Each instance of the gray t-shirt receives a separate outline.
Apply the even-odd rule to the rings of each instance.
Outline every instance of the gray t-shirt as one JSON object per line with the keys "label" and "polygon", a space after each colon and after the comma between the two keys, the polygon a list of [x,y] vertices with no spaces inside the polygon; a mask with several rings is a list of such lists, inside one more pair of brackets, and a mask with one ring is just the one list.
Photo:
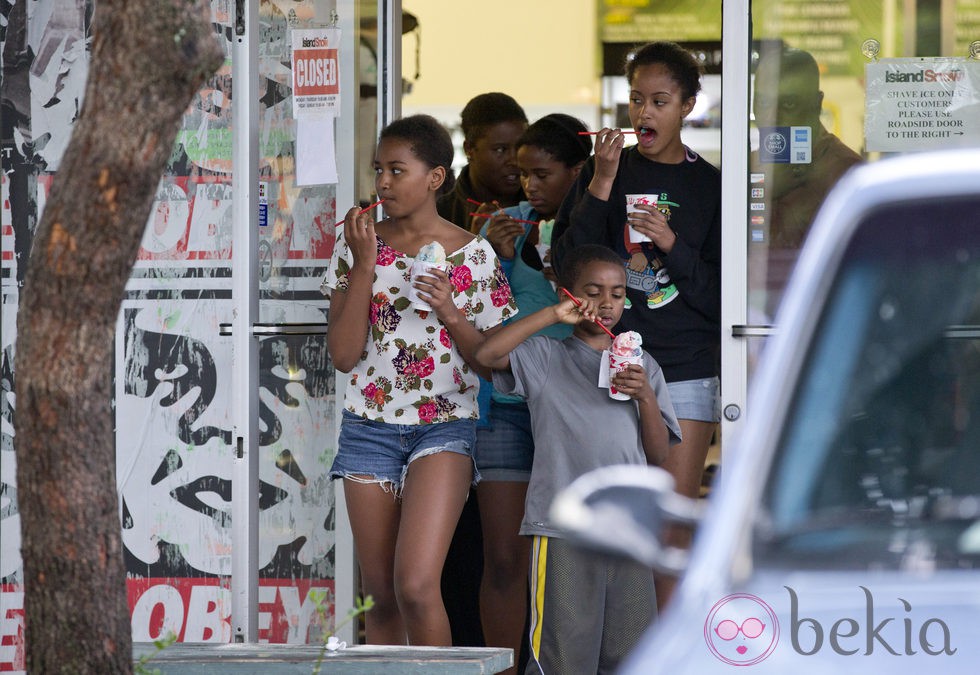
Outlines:
{"label": "gray t-shirt", "polygon": [[[550,525],[548,514],[554,496],[578,477],[597,467],[619,464],[646,464],[640,432],[637,405],[633,400],[622,401],[609,398],[608,389],[597,387],[602,354],[574,336],[561,340],[536,335],[515,348],[510,355],[511,372],[493,371],[493,386],[502,393],[515,394],[526,399],[530,410],[535,449],[523,520],[520,531],[524,535],[561,536],[561,532]],[[652,356],[644,351],[643,364],[657,398],[663,419],[669,431],[671,444],[680,441],[680,430],[661,369]]]}

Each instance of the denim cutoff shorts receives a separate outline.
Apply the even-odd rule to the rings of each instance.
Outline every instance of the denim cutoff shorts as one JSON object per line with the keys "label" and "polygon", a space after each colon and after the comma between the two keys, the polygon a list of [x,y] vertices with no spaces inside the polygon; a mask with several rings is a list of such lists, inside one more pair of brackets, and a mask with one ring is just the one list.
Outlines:
{"label": "denim cutoff shorts", "polygon": [[534,449],[530,414],[527,404],[522,402],[499,402],[492,399],[486,425],[477,429],[475,458],[476,466],[483,480],[492,481],[529,481],[533,461]]}
{"label": "denim cutoff shorts", "polygon": [[685,419],[706,422],[720,423],[720,380],[718,376],[709,378],[671,382],[667,384],[668,389],[677,419]]}
{"label": "denim cutoff shorts", "polygon": [[[379,483],[386,488],[390,487],[395,494],[400,494],[410,463],[416,459],[441,452],[451,452],[472,458],[475,444],[475,420],[458,420],[432,424],[400,425],[364,419],[343,409],[338,451],[330,470],[330,479],[347,478],[361,482]],[[480,475],[474,464],[473,486],[479,482]]]}

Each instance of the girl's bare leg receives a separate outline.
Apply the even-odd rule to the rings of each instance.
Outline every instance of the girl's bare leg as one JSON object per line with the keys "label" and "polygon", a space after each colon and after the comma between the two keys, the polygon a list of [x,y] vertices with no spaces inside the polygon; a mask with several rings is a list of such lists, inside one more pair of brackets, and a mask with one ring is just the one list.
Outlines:
{"label": "girl's bare leg", "polygon": [[[680,494],[693,499],[699,498],[704,466],[717,423],[683,419],[679,419],[683,441],[671,447],[668,457],[662,466],[672,475],[675,481],[675,490]],[[661,611],[667,606],[676,584],[676,578],[657,574],[655,580],[658,606]],[[683,548],[690,548],[692,533],[690,529],[683,527],[675,527],[669,529],[666,535],[667,545]]]}
{"label": "girl's bare leg", "polygon": [[441,576],[447,553],[473,477],[473,460],[468,456],[451,452],[440,452],[414,460],[409,466],[403,489],[401,522],[395,552],[395,589],[401,614],[408,633],[409,643],[415,645],[450,646],[452,642],[450,627],[441,592]]}
{"label": "girl's bare leg", "polygon": [[362,592],[373,597],[374,605],[364,616],[367,644],[406,644],[407,639],[405,626],[399,611],[394,586],[394,564],[396,543],[400,518],[400,506],[390,484],[383,486],[377,483],[364,483],[349,479],[344,479],[344,491],[361,577]]}
{"label": "girl's bare leg", "polygon": [[524,511],[528,482],[510,481],[484,481],[477,486],[477,493],[483,533],[484,553],[484,568],[480,591],[480,616],[487,646],[513,648],[515,667],[502,672],[511,675],[515,674],[521,648],[527,610],[528,576],[531,538],[518,534]]}

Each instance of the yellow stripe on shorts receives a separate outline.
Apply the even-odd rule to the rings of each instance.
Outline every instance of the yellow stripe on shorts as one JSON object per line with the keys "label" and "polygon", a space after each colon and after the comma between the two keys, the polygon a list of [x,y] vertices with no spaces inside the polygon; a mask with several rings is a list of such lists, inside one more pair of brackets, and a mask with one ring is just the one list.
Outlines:
{"label": "yellow stripe on shorts", "polygon": [[530,635],[530,648],[536,661],[540,651],[542,629],[548,541],[548,537],[536,535],[533,538],[531,564],[531,595],[532,603],[530,620],[531,624]]}

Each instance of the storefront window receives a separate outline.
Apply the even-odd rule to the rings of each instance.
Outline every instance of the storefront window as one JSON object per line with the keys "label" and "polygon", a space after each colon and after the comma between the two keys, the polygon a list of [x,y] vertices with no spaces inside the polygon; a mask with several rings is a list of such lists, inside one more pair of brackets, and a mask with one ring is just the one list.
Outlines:
{"label": "storefront window", "polygon": [[977,88],[980,81],[980,61],[972,58],[962,25],[969,24],[977,36],[980,20],[976,0],[955,0],[950,2],[874,3],[846,0],[813,3],[800,0],[756,0],[752,5],[750,126],[749,207],[747,215],[748,323],[760,329],[750,341],[750,355],[758,355],[767,329],[776,330],[778,305],[816,215],[829,192],[850,168],[895,154],[980,144],[980,108]]}

